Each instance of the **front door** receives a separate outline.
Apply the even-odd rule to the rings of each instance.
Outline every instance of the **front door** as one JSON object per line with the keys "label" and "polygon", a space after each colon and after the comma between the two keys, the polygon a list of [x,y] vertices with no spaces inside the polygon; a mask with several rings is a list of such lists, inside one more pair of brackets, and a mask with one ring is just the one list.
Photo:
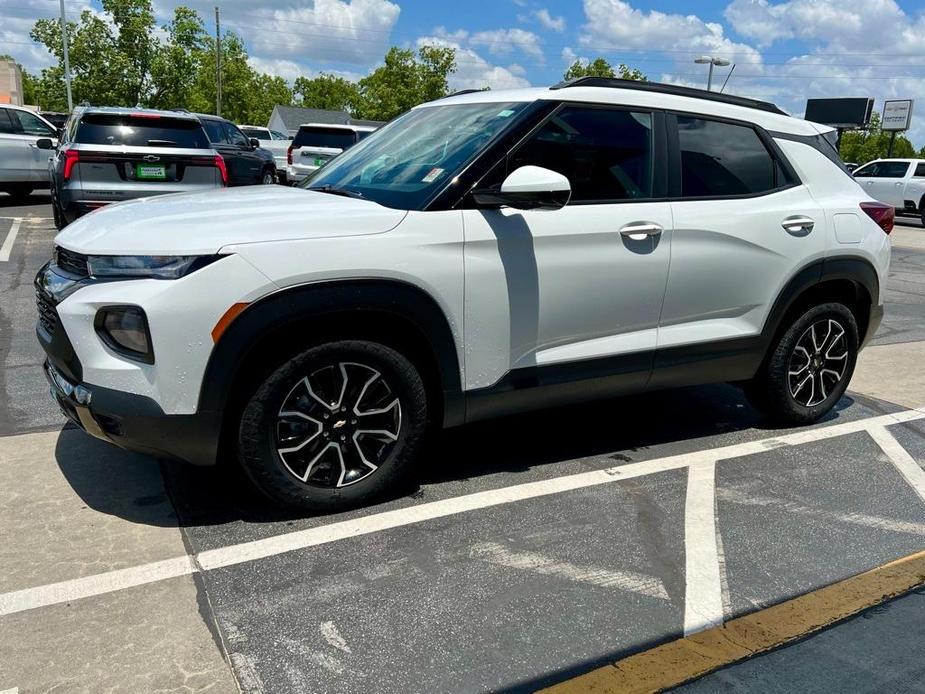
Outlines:
{"label": "front door", "polygon": [[612,392],[643,388],[650,372],[659,316],[667,279],[672,229],[670,204],[653,198],[664,197],[654,151],[661,146],[661,118],[653,113],[566,104],[559,108],[524,144],[513,150],[477,187],[497,186],[511,172],[524,165],[542,166],[567,176],[573,192],[569,204],[561,210],[465,209],[465,324],[467,389],[525,389],[573,382],[573,400],[587,399],[602,388]]}
{"label": "front door", "polygon": [[855,177],[866,192],[875,199],[898,208],[904,208],[903,196],[907,172],[912,163],[905,161],[879,161],[864,167],[855,172]]}

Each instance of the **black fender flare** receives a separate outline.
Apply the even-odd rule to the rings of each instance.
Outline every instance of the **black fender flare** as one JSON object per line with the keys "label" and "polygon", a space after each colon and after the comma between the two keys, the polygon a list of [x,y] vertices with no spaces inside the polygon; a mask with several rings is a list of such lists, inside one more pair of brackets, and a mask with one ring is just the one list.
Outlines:
{"label": "black fender flare", "polygon": [[198,412],[223,413],[241,368],[247,361],[253,347],[268,333],[317,317],[360,310],[394,314],[417,327],[432,349],[439,373],[443,395],[443,422],[448,426],[461,423],[464,418],[464,409],[458,351],[448,319],[434,298],[420,288],[402,281],[370,279],[366,280],[339,280],[301,285],[272,293],[251,304],[232,321],[213,349],[205,369],[199,396]]}
{"label": "black fender flare", "polygon": [[[779,294],[768,315],[761,336],[761,342],[766,353],[786,314],[807,291],[827,281],[840,280],[848,280],[864,288],[871,300],[871,312],[880,302],[880,285],[877,273],[871,262],[859,256],[831,256],[814,262],[801,269],[792,277]],[[860,335],[862,342],[866,336]]]}

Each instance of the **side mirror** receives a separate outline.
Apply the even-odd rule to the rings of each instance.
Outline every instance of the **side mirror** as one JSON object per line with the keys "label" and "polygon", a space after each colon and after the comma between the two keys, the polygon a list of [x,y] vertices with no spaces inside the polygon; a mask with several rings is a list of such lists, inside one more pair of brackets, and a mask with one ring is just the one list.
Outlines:
{"label": "side mirror", "polygon": [[54,144],[51,138],[38,138],[35,143],[37,148],[44,150],[50,150],[54,149]]}
{"label": "side mirror", "polygon": [[250,138],[249,141],[250,146],[255,149],[259,147],[260,143],[258,139],[256,138]]}
{"label": "side mirror", "polygon": [[472,196],[478,206],[491,208],[505,206],[523,210],[538,209],[560,209],[568,203],[571,195],[570,183],[566,177],[554,171],[541,167],[529,165],[520,167],[507,176],[499,189],[485,189],[473,191]]}

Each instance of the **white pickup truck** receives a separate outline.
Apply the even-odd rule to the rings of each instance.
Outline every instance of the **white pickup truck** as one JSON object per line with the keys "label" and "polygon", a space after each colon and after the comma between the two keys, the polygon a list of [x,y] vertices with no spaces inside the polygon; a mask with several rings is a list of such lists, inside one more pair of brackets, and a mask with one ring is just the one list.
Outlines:
{"label": "white pickup truck", "polygon": [[873,198],[893,206],[899,214],[921,215],[925,224],[925,159],[879,159],[866,164],[854,171],[853,175],[861,187]]}
{"label": "white pickup truck", "polygon": [[276,166],[278,183],[287,184],[286,170],[287,164],[287,154],[290,142],[292,138],[287,135],[263,126],[245,125],[238,126],[247,137],[257,139],[261,147],[273,153]]}

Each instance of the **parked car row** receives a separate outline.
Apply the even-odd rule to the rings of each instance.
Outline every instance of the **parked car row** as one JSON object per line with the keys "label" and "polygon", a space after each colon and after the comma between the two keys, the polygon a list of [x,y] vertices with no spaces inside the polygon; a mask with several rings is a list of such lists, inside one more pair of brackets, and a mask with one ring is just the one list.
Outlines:
{"label": "parked car row", "polygon": [[276,162],[271,152],[260,147],[257,139],[249,138],[233,123],[217,116],[185,112],[113,107],[77,107],[60,131],[28,109],[4,106],[0,110],[0,189],[23,198],[39,187],[50,187],[55,222],[59,229],[86,213],[114,202],[176,192],[188,192],[231,186],[276,183]]}

